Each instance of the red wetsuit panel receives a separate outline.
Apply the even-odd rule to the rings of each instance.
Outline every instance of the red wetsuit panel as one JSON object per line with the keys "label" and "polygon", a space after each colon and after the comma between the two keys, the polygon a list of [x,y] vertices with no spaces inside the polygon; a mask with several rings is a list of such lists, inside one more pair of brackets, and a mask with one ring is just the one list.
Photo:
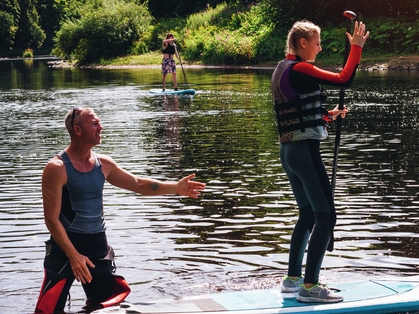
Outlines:
{"label": "red wetsuit panel", "polygon": [[[353,45],[347,62],[341,73],[337,73],[321,69],[313,65],[306,62],[299,62],[292,67],[290,80],[292,88],[299,93],[304,93],[311,92],[313,88],[319,84],[340,87],[349,87],[353,80],[358,65],[360,61],[362,50],[361,46]],[[286,58],[291,59],[296,56],[290,56]]]}

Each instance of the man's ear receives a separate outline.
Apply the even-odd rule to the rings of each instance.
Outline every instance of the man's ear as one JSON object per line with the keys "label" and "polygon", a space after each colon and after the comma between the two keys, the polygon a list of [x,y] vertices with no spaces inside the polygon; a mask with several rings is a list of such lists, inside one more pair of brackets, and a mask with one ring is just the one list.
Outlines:
{"label": "man's ear", "polygon": [[81,137],[82,129],[79,125],[74,125],[73,128],[74,134],[79,137]]}

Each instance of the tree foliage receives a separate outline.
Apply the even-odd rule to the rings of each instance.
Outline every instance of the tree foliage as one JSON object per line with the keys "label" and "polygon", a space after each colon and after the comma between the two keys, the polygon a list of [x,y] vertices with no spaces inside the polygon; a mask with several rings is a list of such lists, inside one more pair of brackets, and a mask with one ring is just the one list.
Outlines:
{"label": "tree foliage", "polygon": [[18,27],[18,22],[20,18],[20,7],[17,0],[2,0],[0,3],[0,41],[2,44],[3,48],[9,49],[12,47]]}
{"label": "tree foliage", "polygon": [[220,4],[214,9],[208,6],[205,12],[197,13],[188,17],[186,25],[187,27],[182,38],[184,38],[183,46],[185,50],[185,55],[193,59],[201,58],[202,62],[207,63],[220,63],[224,64],[235,63],[252,63],[258,60],[273,58],[277,56],[280,45],[280,41],[284,39],[282,34],[274,34],[274,27],[269,14],[270,8],[267,3],[250,3],[244,4],[239,2],[231,5]]}
{"label": "tree foliage", "polygon": [[36,9],[36,0],[20,0],[20,8],[21,12],[15,39],[15,46],[23,49],[32,48],[37,48],[41,47],[46,37],[45,33],[42,29],[39,24],[39,17],[38,13]]}
{"label": "tree foliage", "polygon": [[309,20],[322,27],[329,26],[338,26],[346,22],[343,16],[343,11],[350,10],[355,12],[360,19],[367,23],[371,20],[381,17],[399,18],[402,17],[413,20],[419,18],[419,0],[400,1],[398,0],[341,0],[337,1],[323,0],[263,0],[262,2],[269,4],[270,10],[267,14],[269,15],[276,27],[277,31],[284,31],[289,29],[293,23],[299,20],[305,19]]}
{"label": "tree foliage", "polygon": [[37,0],[37,10],[40,17],[39,23],[41,27],[45,32],[46,36],[46,39],[43,46],[52,49],[54,44],[53,38],[60,27],[61,22],[67,18],[68,18],[70,10],[70,3],[73,3],[74,7],[74,1],[60,0]]}
{"label": "tree foliage", "polygon": [[252,3],[255,4],[261,2],[271,2],[272,10],[277,12],[277,17],[286,21],[305,18],[319,22],[320,20],[325,22],[338,23],[342,13],[346,10],[350,10],[369,18],[381,17],[395,17],[402,16],[413,17],[417,16],[419,8],[418,0],[407,0],[403,1],[395,0],[327,0],[270,0],[266,1],[242,0],[196,0],[192,1],[188,0],[148,0],[150,11],[154,17],[158,18],[165,17],[185,17],[191,14],[204,10],[209,4],[212,8],[224,2],[228,4],[240,3],[247,5]]}
{"label": "tree foliage", "polygon": [[[207,64],[238,64],[277,60],[284,57],[284,49],[288,31],[294,22],[306,18],[311,20],[322,27],[322,44],[323,50],[319,57],[327,58],[334,55],[342,55],[345,45],[346,19],[343,15],[344,10],[340,7],[332,7],[340,10],[334,19],[322,19],[317,10],[297,10],[296,3],[303,5],[305,0],[294,0],[294,2],[282,0],[265,0],[258,3],[246,3],[238,2],[229,5],[221,4],[214,9],[209,6],[203,11],[193,14],[184,19],[183,27],[179,27],[180,23],[172,30],[179,39],[178,44],[186,58],[193,60],[199,60]],[[368,29],[372,31],[374,35],[369,40],[365,50],[374,53],[419,53],[419,29],[413,15],[397,13],[396,17],[373,16],[365,21],[365,17],[358,13],[359,19],[367,23]],[[324,3],[323,10],[328,9],[332,8]],[[322,0],[311,0],[320,3]],[[154,29],[160,29],[159,25]],[[385,10],[380,12],[390,12]]]}
{"label": "tree foliage", "polygon": [[127,53],[133,44],[137,41],[141,39],[142,34],[148,28],[152,18],[145,5],[138,5],[132,2],[127,2],[115,0],[97,0],[88,3],[80,8],[81,16],[79,19],[70,19],[63,23],[55,38],[56,46],[54,52],[58,55],[67,58],[72,55],[81,63],[85,63],[116,56]]}
{"label": "tree foliage", "polygon": [[[344,10],[353,10],[366,24],[377,28],[369,41],[372,48],[378,50],[380,45],[393,52],[410,51],[417,51],[417,20],[419,20],[419,0],[349,0],[332,1],[328,0],[169,0],[0,0],[0,31],[1,53],[12,48],[17,51],[40,48],[49,51],[55,46],[56,53],[63,56],[73,55],[85,62],[99,58],[105,58],[127,53],[140,53],[161,48],[161,41],[169,31],[176,35],[180,49],[186,49],[186,53],[194,56],[202,54],[207,61],[212,58],[211,50],[199,51],[200,47],[204,47],[202,41],[215,41],[204,45],[218,54],[214,59],[223,60],[222,54],[226,55],[226,60],[241,60],[247,57],[251,60],[274,59],[282,54],[284,41],[288,30],[295,21],[307,18],[323,28],[322,38],[329,52],[336,52],[342,49],[342,40],[335,37],[341,33],[345,25]],[[219,48],[214,38],[223,38]],[[241,57],[231,55],[232,50],[237,50]],[[151,25],[152,15],[155,19]]]}
{"label": "tree foliage", "polygon": [[224,3],[235,3],[235,0],[193,0],[195,1],[187,0],[147,0],[150,12],[156,18],[165,18],[182,17],[186,17],[191,14],[205,10],[208,6],[215,7],[219,4]]}

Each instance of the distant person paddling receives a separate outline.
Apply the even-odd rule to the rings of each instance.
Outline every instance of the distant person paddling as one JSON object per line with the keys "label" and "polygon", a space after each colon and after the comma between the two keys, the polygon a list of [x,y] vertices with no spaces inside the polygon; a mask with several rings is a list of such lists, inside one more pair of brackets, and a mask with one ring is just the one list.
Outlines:
{"label": "distant person paddling", "polygon": [[176,63],[173,57],[175,54],[180,63],[181,62],[175,43],[176,39],[172,33],[169,33],[166,37],[166,39],[162,41],[163,49],[162,71],[163,77],[163,93],[166,88],[166,80],[168,72],[173,74],[174,90],[178,92],[177,84]]}

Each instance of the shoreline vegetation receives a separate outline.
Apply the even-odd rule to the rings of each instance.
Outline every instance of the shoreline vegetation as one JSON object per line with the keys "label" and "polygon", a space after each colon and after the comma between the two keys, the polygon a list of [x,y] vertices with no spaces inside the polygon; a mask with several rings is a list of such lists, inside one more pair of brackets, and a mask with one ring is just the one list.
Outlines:
{"label": "shoreline vegetation", "polygon": [[[52,60],[48,62],[50,67],[61,67],[98,68],[161,68],[162,53],[156,51],[141,55],[135,55],[120,57],[95,64],[80,65],[70,60]],[[419,55],[405,55],[407,56],[391,55],[393,56],[362,57],[358,69],[369,71],[385,70],[408,71],[419,71]],[[204,64],[201,62],[191,61],[182,59],[184,68],[228,68],[251,69],[274,69],[280,60],[263,62],[256,64],[246,65],[224,64]],[[338,61],[337,56],[328,60],[320,60],[313,63],[315,65],[322,68],[332,70],[338,70],[342,69],[342,60]]]}
{"label": "shoreline vegetation", "polygon": [[[371,34],[364,48],[360,68],[366,70],[419,70],[419,0],[401,2],[397,0],[373,0],[366,2],[362,0],[334,1],[312,0],[308,6],[306,0],[196,0],[193,5],[187,0],[72,0],[60,1],[51,7],[39,7],[39,16],[35,14],[27,26],[31,29],[37,24],[40,31],[30,35],[21,24],[13,26],[19,19],[17,0],[4,0],[10,4],[6,9],[13,13],[4,13],[0,5],[0,14],[8,14],[10,26],[0,25],[0,40],[3,33],[9,35],[4,42],[9,44],[0,49],[0,56],[32,55],[50,54],[66,61],[51,61],[51,66],[115,67],[160,66],[162,57],[162,41],[169,32],[177,39],[176,44],[186,67],[273,68],[284,56],[288,31],[297,20],[307,19],[321,26],[322,50],[314,64],[326,69],[341,69],[346,39],[346,19],[343,15],[348,3],[357,16],[357,20],[365,23]],[[162,9],[167,5],[174,7],[166,12]],[[53,24],[48,24],[49,18]]]}

